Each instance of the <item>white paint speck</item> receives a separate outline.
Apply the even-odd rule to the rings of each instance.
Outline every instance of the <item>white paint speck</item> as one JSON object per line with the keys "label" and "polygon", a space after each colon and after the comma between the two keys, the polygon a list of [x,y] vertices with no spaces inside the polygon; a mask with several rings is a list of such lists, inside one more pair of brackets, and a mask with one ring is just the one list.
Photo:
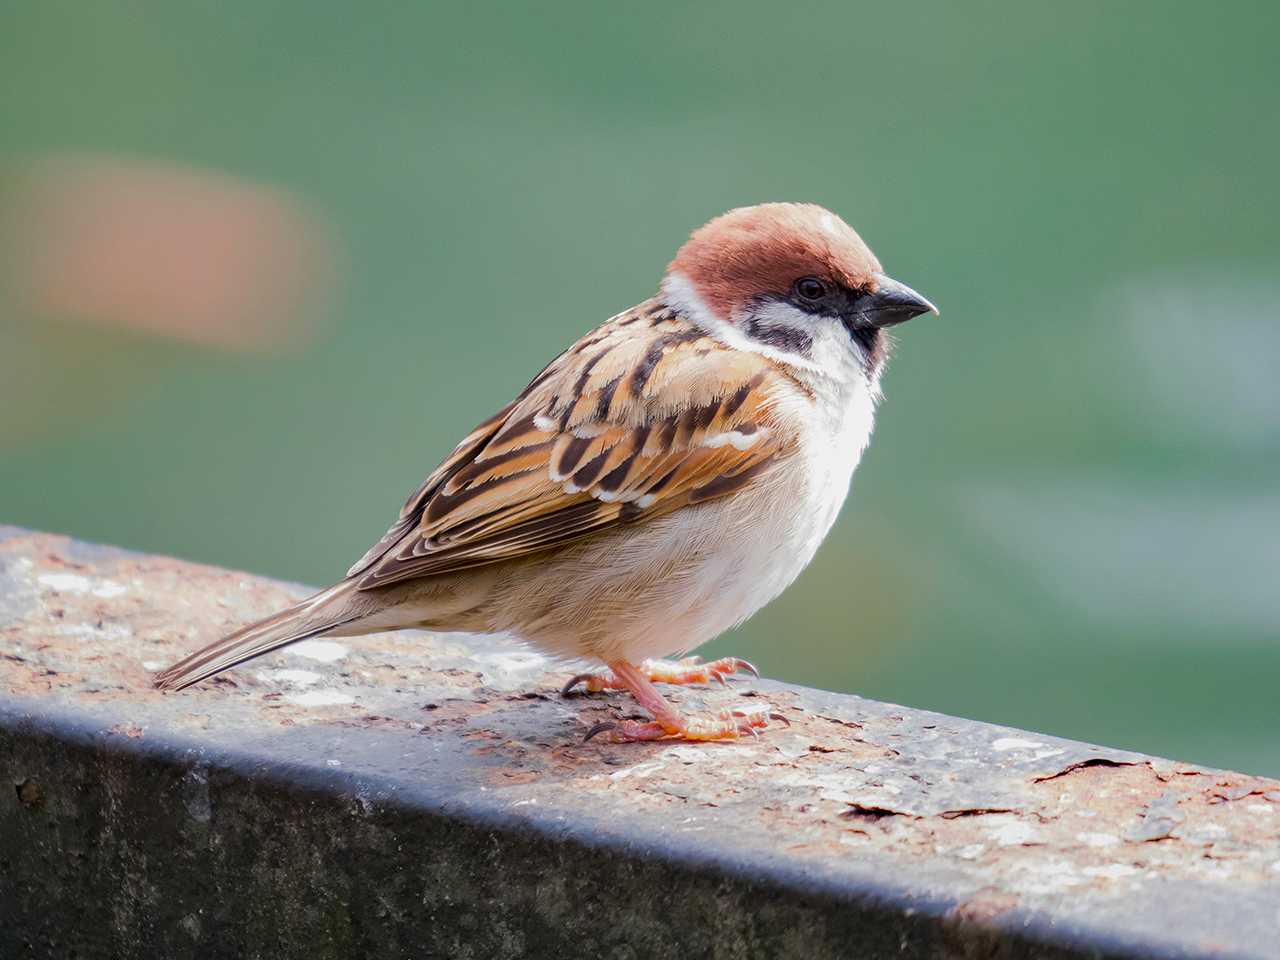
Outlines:
{"label": "white paint speck", "polygon": [[133,634],[128,627],[122,624],[110,623],[104,623],[100,626],[93,624],[62,624],[52,630],[55,635],[77,637],[96,640],[117,640],[129,637]]}
{"label": "white paint speck", "polygon": [[1094,832],[1082,832],[1077,834],[1076,839],[1087,846],[1097,848],[1108,847],[1116,845],[1121,842],[1119,837],[1113,834]]}
{"label": "white paint speck", "polygon": [[1023,891],[1035,894],[1046,894],[1059,892],[1084,882],[1084,878],[1078,874],[1071,864],[1061,861],[1052,861],[1045,864],[1035,866],[1028,877],[1019,883],[1019,888]]}
{"label": "white paint speck", "polygon": [[512,807],[519,807],[529,805],[537,805],[537,798],[528,798],[522,800],[516,801],[509,805]]}
{"label": "white paint speck", "polygon": [[997,751],[1005,751],[1017,749],[1033,749],[1045,746],[1044,742],[1033,741],[1025,739],[1013,737],[997,738],[992,744],[992,748]]}
{"label": "white paint speck", "polygon": [[289,648],[289,652],[320,662],[333,662],[346,656],[348,651],[344,645],[332,641],[320,640],[305,640],[294,644]]}
{"label": "white paint speck", "polygon": [[348,704],[354,702],[354,697],[336,691],[326,690],[312,690],[300,693],[287,695],[286,699],[294,703],[304,706],[324,706]]}
{"label": "white paint speck", "polygon": [[1196,861],[1195,868],[1197,873],[1215,880],[1222,882],[1231,880],[1236,871],[1235,864],[1226,861],[1207,859]]}
{"label": "white paint speck", "polygon": [[628,767],[610,774],[610,779],[614,781],[624,780],[633,775],[646,776],[663,768],[665,762],[662,758]]}
{"label": "white paint speck", "polygon": [[312,671],[297,669],[280,669],[259,674],[261,678],[267,681],[277,681],[300,686],[309,686],[321,680],[321,675]]}
{"label": "white paint speck", "polygon": [[1000,846],[1026,845],[1041,842],[1039,831],[1030,824],[1015,820],[1012,820],[994,827],[990,832],[992,839]]}
{"label": "white paint speck", "polygon": [[37,581],[41,584],[55,590],[79,593],[88,592],[92,583],[88,578],[80,575],[70,574],[49,573],[38,576]]}
{"label": "white paint speck", "polygon": [[1250,813],[1260,815],[1271,815],[1273,812],[1273,808],[1270,804],[1260,803],[1248,804],[1245,809]]}
{"label": "white paint speck", "polygon": [[968,860],[976,860],[984,854],[987,848],[985,844],[979,843],[975,843],[959,848],[956,852],[956,856],[961,859]]}
{"label": "white paint speck", "polygon": [[673,747],[665,751],[666,756],[673,758],[682,763],[689,764],[706,761],[711,758],[708,752],[693,746],[682,745]]}
{"label": "white paint speck", "polygon": [[1210,843],[1227,838],[1230,832],[1224,827],[1218,824],[1209,823],[1201,825],[1189,833],[1185,838],[1193,842]]}
{"label": "white paint speck", "polygon": [[485,686],[500,690],[514,690],[524,688],[534,675],[546,669],[549,661],[541,654],[522,648],[505,648],[473,653],[472,662],[479,666]]}
{"label": "white paint speck", "polygon": [[1269,871],[1275,873],[1280,874],[1280,859],[1271,864]]}
{"label": "white paint speck", "polygon": [[95,580],[81,575],[68,573],[46,573],[37,577],[37,581],[42,585],[57,591],[75,593],[88,593],[101,598],[112,598],[127,592],[128,586],[109,580]]}
{"label": "white paint speck", "polygon": [[326,765],[330,767],[340,767],[343,763],[337,759],[326,759]]}
{"label": "white paint speck", "polygon": [[141,665],[143,669],[149,672],[154,672],[163,669],[166,665],[164,662],[147,660],[149,661],[142,661]]}

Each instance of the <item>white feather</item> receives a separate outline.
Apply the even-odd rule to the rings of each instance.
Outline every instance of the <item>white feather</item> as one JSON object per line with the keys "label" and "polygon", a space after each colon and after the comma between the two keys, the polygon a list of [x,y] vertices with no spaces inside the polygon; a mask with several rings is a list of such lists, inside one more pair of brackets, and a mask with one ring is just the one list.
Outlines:
{"label": "white feather", "polygon": [[727,445],[731,445],[738,450],[745,450],[754,445],[766,433],[763,429],[751,434],[747,434],[734,430],[708,435],[704,440],[702,445],[709,448],[718,448]]}

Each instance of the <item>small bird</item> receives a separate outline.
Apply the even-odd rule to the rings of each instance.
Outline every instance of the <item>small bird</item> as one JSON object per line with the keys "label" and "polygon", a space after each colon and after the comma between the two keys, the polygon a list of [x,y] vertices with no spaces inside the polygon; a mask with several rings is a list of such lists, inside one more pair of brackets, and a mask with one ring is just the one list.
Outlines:
{"label": "small bird", "polygon": [[550,362],[511,403],[469,433],[406,502],[393,526],[335,585],[190,655],[154,678],[161,689],[180,689],[285,645],[321,635],[347,637],[397,629],[508,634],[554,657],[598,660],[605,669],[574,677],[564,689],[628,690],[653,719],[598,724],[587,733],[621,741],[732,739],[785,717],[753,709],[685,716],[675,709],[653,684],[715,681],[752,665],[732,656],[706,663],[683,655],[746,619],[783,591],[807,566],[837,517],[870,434],[891,343],[887,328],[937,308],[886,273],[859,235],[839,217],[816,204],[768,203],[733,210],[696,229],[669,265],[657,295],[615,315]]}

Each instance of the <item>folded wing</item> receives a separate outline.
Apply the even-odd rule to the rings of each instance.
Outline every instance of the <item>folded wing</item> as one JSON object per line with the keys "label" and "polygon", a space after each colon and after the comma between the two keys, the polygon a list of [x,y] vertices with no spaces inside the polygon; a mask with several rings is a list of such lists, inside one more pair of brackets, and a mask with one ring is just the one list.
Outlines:
{"label": "folded wing", "polygon": [[695,330],[652,301],[616,317],[588,335],[550,364],[511,405],[473,431],[407,502],[396,524],[349,572],[363,590],[500,561],[551,548],[622,523],[640,523],[732,492],[765,474],[794,449],[794,441],[777,414],[772,388],[783,374],[756,355],[730,349]]}

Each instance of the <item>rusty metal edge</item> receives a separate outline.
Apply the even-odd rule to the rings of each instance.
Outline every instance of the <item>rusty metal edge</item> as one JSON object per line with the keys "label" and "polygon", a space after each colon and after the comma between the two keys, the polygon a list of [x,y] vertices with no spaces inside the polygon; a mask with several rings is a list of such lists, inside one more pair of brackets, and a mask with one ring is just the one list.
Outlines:
{"label": "rusty metal edge", "polygon": [[685,872],[733,880],[768,889],[771,894],[820,901],[833,910],[853,908],[885,917],[885,921],[906,921],[931,927],[940,940],[972,939],[982,943],[999,942],[1002,957],[1147,958],[1151,960],[1189,960],[1247,955],[1218,951],[1206,952],[1094,927],[1019,908],[979,921],[957,915],[958,902],[953,898],[919,893],[909,883],[882,876],[853,879],[789,865],[782,857],[739,852],[725,845],[680,844],[658,833],[609,828],[605,822],[570,824],[535,809],[515,816],[495,800],[473,791],[456,796],[427,782],[355,774],[275,757],[265,766],[262,752],[211,745],[179,735],[157,732],[142,740],[108,736],[98,717],[31,701],[0,700],[0,728],[15,737],[51,739],[71,746],[129,759],[140,767],[155,764],[188,770],[196,761],[204,768],[251,780],[292,797],[348,798],[362,789],[377,791],[379,807],[429,818],[438,818],[517,839],[532,831],[545,840],[576,846],[590,856],[605,854],[669,867],[675,876]]}
{"label": "rusty metal edge", "polygon": [[[235,749],[164,731],[152,731],[145,740],[108,736],[98,716],[38,701],[0,698],[0,729],[13,736],[49,738],[73,746],[132,759],[140,765],[159,764],[186,770],[194,763],[303,797],[345,798],[364,787],[380,793],[379,806],[425,817],[438,818],[515,837],[532,830],[546,840],[574,845],[591,854],[604,853],[645,862],[659,862],[679,871],[725,878],[829,904],[832,909],[852,907],[931,925],[950,942],[970,936],[985,949],[998,942],[1001,958],[1033,957],[1044,960],[1141,958],[1145,960],[1248,960],[1263,955],[1218,949],[1202,950],[1015,907],[992,917],[977,919],[956,913],[962,905],[953,897],[924,894],[910,884],[879,875],[858,878],[794,866],[782,858],[723,846],[680,844],[657,832],[613,829],[606,820],[572,825],[534,808],[515,815],[495,799],[470,790],[452,795],[429,781],[357,774],[279,757],[265,757],[261,749]],[[89,542],[65,534],[75,552],[87,560],[153,556],[138,550]],[[0,524],[0,542],[40,533],[17,525]],[[259,579],[306,592],[308,586],[253,574]],[[1140,761],[1159,759],[1122,751]],[[805,690],[797,685],[775,683],[778,687]]]}

